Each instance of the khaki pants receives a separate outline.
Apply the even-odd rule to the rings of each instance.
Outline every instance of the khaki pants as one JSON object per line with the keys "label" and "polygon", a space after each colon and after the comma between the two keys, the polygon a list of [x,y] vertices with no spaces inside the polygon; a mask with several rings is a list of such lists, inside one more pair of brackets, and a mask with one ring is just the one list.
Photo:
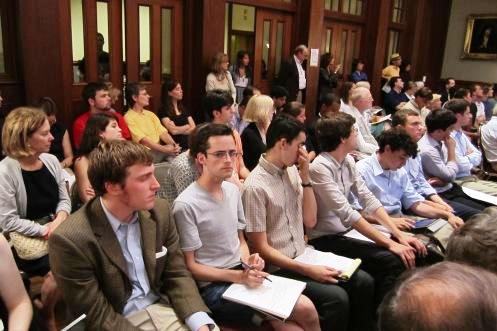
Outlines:
{"label": "khaki pants", "polygon": [[[160,303],[156,303],[149,306],[143,310],[134,313],[126,317],[130,323],[144,331],[189,331],[189,329],[177,316],[172,307]],[[219,330],[217,326],[213,330]]]}
{"label": "khaki pants", "polygon": [[482,180],[479,179],[474,176],[470,176],[454,181],[461,186],[476,190],[490,195],[493,196],[497,196],[497,182]]}

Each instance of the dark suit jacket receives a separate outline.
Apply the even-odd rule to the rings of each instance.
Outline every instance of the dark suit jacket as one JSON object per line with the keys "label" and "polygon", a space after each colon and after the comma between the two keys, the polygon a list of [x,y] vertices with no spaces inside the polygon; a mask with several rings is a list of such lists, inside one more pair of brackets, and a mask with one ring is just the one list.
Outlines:
{"label": "dark suit jacket", "polygon": [[[87,314],[86,325],[89,330],[139,330],[127,321],[121,314],[127,300],[131,294],[132,286],[127,274],[126,263],[119,243],[103,211],[100,201],[96,198],[90,201],[59,226],[51,236],[49,242],[49,252],[51,268],[57,283],[71,311],[78,316],[83,313]],[[142,240],[143,257],[151,288],[160,296],[160,302],[171,305],[180,319],[184,319],[195,312],[208,311],[200,296],[196,285],[185,265],[183,255],[180,249],[178,236],[174,221],[169,213],[169,206],[165,200],[157,199],[153,211],[139,211],[139,218]],[[162,251],[162,246],[167,247],[167,254],[156,260],[156,253]]]}
{"label": "dark suit jacket", "polygon": [[245,166],[251,171],[256,167],[259,161],[261,154],[265,152],[266,146],[264,143],[255,123],[250,123],[243,132],[241,136],[243,151],[243,158]]}
{"label": "dark suit jacket", "polygon": [[[277,80],[276,81],[277,85],[280,85],[286,88],[289,93],[288,102],[296,100],[299,87],[299,78],[297,65],[293,56],[289,60],[282,62],[280,68]],[[305,98],[305,91],[306,90],[302,91],[303,98]],[[305,63],[303,63],[302,66],[305,71]]]}

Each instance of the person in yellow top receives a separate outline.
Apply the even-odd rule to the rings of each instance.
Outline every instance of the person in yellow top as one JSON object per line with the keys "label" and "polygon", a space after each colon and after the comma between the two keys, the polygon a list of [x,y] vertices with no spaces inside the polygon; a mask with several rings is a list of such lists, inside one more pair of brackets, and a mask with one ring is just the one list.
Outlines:
{"label": "person in yellow top", "polygon": [[145,86],[137,83],[129,83],[126,87],[125,92],[126,100],[129,108],[124,117],[132,136],[132,140],[141,144],[150,149],[154,157],[154,163],[166,161],[168,157],[178,155],[180,151],[180,147],[174,141],[166,129],[161,123],[158,117],[152,112],[145,109],[149,104],[150,96],[147,91]]}
{"label": "person in yellow top", "polygon": [[397,53],[395,53],[391,55],[390,61],[390,65],[386,67],[382,70],[382,78],[389,80],[391,77],[395,77],[400,75],[400,67],[402,60],[401,56]]}

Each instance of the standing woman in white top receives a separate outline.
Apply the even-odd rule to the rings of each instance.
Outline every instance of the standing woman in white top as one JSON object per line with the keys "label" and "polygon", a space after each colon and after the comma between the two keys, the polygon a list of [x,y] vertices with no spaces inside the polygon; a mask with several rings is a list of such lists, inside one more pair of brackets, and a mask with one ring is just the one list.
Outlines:
{"label": "standing woman in white top", "polygon": [[229,63],[227,54],[223,53],[217,53],[214,57],[212,62],[211,71],[207,76],[206,81],[206,92],[216,89],[224,90],[229,92],[234,100],[236,100],[236,91],[235,87],[233,83],[232,77],[228,69]]}
{"label": "standing woman in white top", "polygon": [[247,87],[251,85],[252,81],[252,71],[250,67],[250,58],[248,52],[241,50],[237,52],[237,63],[230,66],[229,68],[234,84],[236,91],[236,103],[240,104],[243,99],[243,95],[244,91]]}

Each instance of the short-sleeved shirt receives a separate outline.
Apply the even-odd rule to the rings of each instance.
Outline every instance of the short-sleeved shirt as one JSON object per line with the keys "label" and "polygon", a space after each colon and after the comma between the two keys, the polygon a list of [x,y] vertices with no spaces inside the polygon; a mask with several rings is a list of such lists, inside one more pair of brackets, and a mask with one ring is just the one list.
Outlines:
{"label": "short-sleeved shirt", "polygon": [[180,239],[180,243],[182,251],[195,251],[195,260],[201,264],[223,269],[230,268],[240,264],[240,245],[238,231],[245,229],[245,219],[239,190],[237,186],[224,180],[222,184],[223,198],[222,202],[217,200],[196,182],[193,183],[183,191],[173,203],[172,211],[176,222]]}
{"label": "short-sleeved shirt", "polygon": [[312,182],[317,204],[317,223],[315,227],[307,230],[308,235],[312,239],[331,234],[335,234],[344,232],[361,219],[361,215],[356,209],[356,203],[359,203],[360,207],[368,213],[372,213],[382,206],[377,198],[372,194],[357,171],[353,157],[348,154],[340,164],[333,156],[324,152],[317,156],[310,166],[310,177]]}
{"label": "short-sleeved shirt", "polygon": [[294,258],[303,253],[305,248],[302,207],[303,197],[303,191],[297,168],[293,166],[281,169],[266,160],[263,153],[258,164],[246,179],[242,188],[242,198],[247,225],[246,232],[266,232],[268,244],[289,258]]}
{"label": "short-sleeved shirt", "polygon": [[138,112],[131,109],[126,112],[124,117],[131,133],[132,140],[139,143],[143,138],[149,139],[154,143],[160,143],[160,137],[162,134],[167,132],[167,130],[161,123],[159,119],[152,111],[145,110]]}
{"label": "short-sleeved shirt", "polygon": [[409,209],[416,203],[425,200],[420,194],[415,191],[409,179],[409,177],[405,169],[401,168],[397,170],[384,170],[379,163],[377,155],[371,155],[357,163],[357,170],[360,173],[369,189],[383,205],[389,215],[402,214],[402,208]]}

